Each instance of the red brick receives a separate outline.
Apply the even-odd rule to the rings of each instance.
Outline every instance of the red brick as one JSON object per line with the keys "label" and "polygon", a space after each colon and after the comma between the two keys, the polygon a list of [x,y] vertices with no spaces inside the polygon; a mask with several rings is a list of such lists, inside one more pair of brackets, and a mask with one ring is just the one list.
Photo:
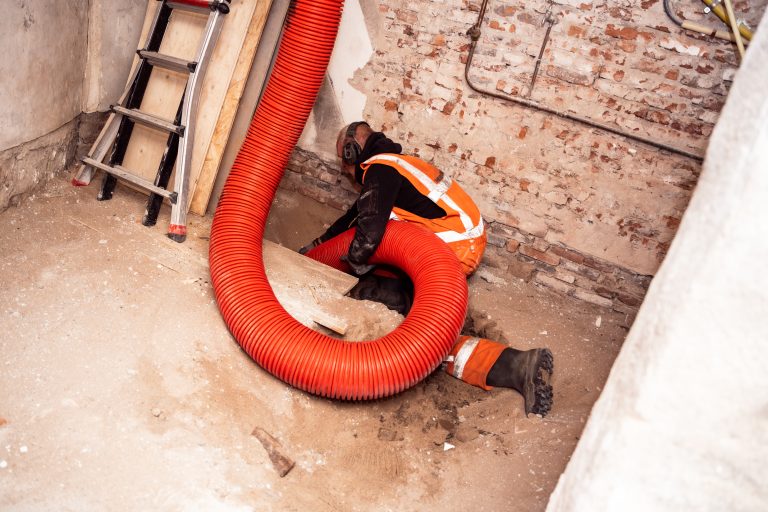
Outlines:
{"label": "red brick", "polygon": [[521,12],[517,17],[518,20],[524,23],[532,25],[538,25],[537,19],[531,14],[527,12]]}
{"label": "red brick", "polygon": [[603,286],[598,286],[594,288],[594,292],[603,297],[607,298],[612,299],[616,297],[616,292],[607,288]]}
{"label": "red brick", "polygon": [[645,109],[641,109],[633,113],[634,115],[640,118],[665,126],[670,125],[671,121],[670,115],[666,112],[658,110]]}
{"label": "red brick", "polygon": [[583,255],[575,251],[558,246],[552,245],[549,250],[559,256],[579,264],[583,263],[585,259]]}
{"label": "red brick", "polygon": [[625,27],[621,28],[617,27],[609,23],[605,31],[606,35],[613,37],[631,41],[637,39],[638,33],[637,29],[630,27]]}
{"label": "red brick", "polygon": [[521,127],[518,134],[518,138],[520,139],[524,139],[526,136],[528,128],[527,126],[522,126],[524,127]]}
{"label": "red brick", "polygon": [[649,43],[655,39],[654,35],[648,32],[638,32],[638,36],[646,43]]}
{"label": "red brick", "polygon": [[585,256],[583,263],[585,265],[605,273],[610,273],[614,270],[615,266],[603,262],[595,258],[589,256]]}
{"label": "red brick", "polygon": [[611,300],[600,296],[596,294],[579,289],[576,289],[573,294],[577,298],[584,301],[601,306],[606,307],[611,307],[613,304]]}
{"label": "red brick", "polygon": [[386,100],[384,104],[384,106],[385,110],[390,111],[396,111],[398,108],[398,103],[392,100]]}
{"label": "red brick", "polygon": [[574,287],[544,272],[537,272],[537,273],[534,279],[536,282],[541,284],[547,287],[555,290],[566,295],[570,293],[574,290]]}
{"label": "red brick", "polygon": [[592,77],[582,73],[558,67],[550,65],[547,65],[547,75],[562,81],[579,85],[591,85],[593,81]]}
{"label": "red brick", "polygon": [[519,252],[526,256],[530,257],[539,261],[541,261],[550,265],[555,266],[560,262],[560,258],[556,255],[534,249],[532,246],[526,245],[520,245]]}
{"label": "red brick", "polygon": [[620,49],[627,53],[633,53],[636,51],[637,47],[636,43],[626,40],[622,40],[617,44]]}
{"label": "red brick", "polygon": [[511,239],[509,239],[506,244],[506,247],[505,245],[507,251],[512,253],[517,252],[518,249],[520,244],[517,240]]}
{"label": "red brick", "polygon": [[568,36],[579,38],[580,38],[584,35],[585,31],[584,29],[576,25],[571,25],[568,30]]}
{"label": "red brick", "polygon": [[532,275],[535,270],[535,266],[533,263],[521,260],[514,256],[509,262],[507,271],[514,276],[525,281],[529,281]]}
{"label": "red brick", "polygon": [[665,73],[664,77],[670,80],[677,80],[679,76],[679,71],[675,69],[671,70],[669,70]]}
{"label": "red brick", "polygon": [[678,131],[682,131],[692,135],[704,135],[705,131],[704,126],[700,123],[682,123],[678,121],[673,121],[670,125],[672,128]]}
{"label": "red brick", "polygon": [[666,226],[671,229],[676,230],[677,230],[681,220],[680,218],[669,216],[663,216],[662,219],[666,222]]}
{"label": "red brick", "polygon": [[619,292],[616,294],[616,298],[623,303],[629,306],[634,307],[639,307],[642,302],[643,298],[634,296],[629,294]]}
{"label": "red brick", "polygon": [[395,9],[396,16],[398,20],[404,22],[409,25],[413,25],[417,23],[418,19],[415,13],[403,10]]}
{"label": "red brick", "polygon": [[612,18],[617,19],[628,22],[632,20],[632,11],[623,7],[614,6],[606,8]]}

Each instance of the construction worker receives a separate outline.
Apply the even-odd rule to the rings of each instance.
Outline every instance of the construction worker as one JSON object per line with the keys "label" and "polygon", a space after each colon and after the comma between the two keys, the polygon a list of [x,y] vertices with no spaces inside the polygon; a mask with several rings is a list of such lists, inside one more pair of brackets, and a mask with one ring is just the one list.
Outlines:
{"label": "construction worker", "polygon": [[[378,301],[405,315],[410,309],[414,293],[412,284],[406,275],[391,277],[374,272],[374,266],[367,263],[383,238],[387,223],[391,219],[417,223],[432,231],[451,248],[459,260],[466,275],[471,275],[479,266],[486,243],[485,227],[478,208],[459,185],[430,164],[412,156],[402,155],[402,146],[386,137],[383,132],[374,132],[365,121],[352,123],[340,131],[337,141],[337,151],[343,171],[362,188],[358,200],[326,232],[299,250],[302,254],[353,227],[355,234],[345,259],[361,280],[349,294],[354,298]],[[448,373],[466,382],[487,390],[497,387],[508,387],[516,390],[524,396],[526,414],[547,415],[552,405],[552,388],[549,382],[553,367],[552,352],[544,348],[520,351],[498,342],[472,336],[460,336],[445,364]]]}

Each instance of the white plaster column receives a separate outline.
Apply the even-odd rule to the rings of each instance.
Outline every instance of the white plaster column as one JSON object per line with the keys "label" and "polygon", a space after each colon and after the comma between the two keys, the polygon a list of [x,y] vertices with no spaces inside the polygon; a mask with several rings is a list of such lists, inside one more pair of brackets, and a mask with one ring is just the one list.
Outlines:
{"label": "white plaster column", "polygon": [[768,509],[768,275],[765,265],[768,260],[768,98],[764,87],[768,62],[768,21],[765,17],[757,30],[710,141],[703,171],[673,244],[652,285],[569,464],[552,495],[548,512],[609,511],[755,511]]}

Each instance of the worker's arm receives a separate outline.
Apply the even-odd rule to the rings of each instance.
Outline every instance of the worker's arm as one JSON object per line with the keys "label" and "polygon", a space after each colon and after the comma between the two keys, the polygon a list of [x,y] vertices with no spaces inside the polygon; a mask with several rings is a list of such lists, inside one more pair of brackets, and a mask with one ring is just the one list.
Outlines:
{"label": "worker's arm", "polygon": [[388,220],[404,178],[396,170],[384,165],[374,164],[367,170],[364,185],[356,204],[358,213],[356,231],[346,259],[356,274],[361,275],[371,270],[372,266],[367,263],[382,240]]}
{"label": "worker's arm", "polygon": [[353,203],[346,213],[339,218],[321,235],[313,240],[308,244],[299,249],[299,253],[305,254],[318,245],[334,237],[355,226],[358,215],[357,204]]}
{"label": "worker's arm", "polygon": [[345,214],[338,219],[328,228],[324,234],[319,237],[320,242],[324,242],[342,233],[355,226],[358,216],[358,209],[357,204],[355,201]]}

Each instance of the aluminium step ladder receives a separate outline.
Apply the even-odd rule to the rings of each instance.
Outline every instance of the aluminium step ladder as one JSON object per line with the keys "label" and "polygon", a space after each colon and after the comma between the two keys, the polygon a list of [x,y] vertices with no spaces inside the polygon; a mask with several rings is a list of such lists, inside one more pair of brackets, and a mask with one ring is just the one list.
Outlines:
{"label": "aluminium step ladder", "polygon": [[[188,194],[197,106],[204,75],[223,22],[223,16],[230,11],[230,0],[156,0],[162,2],[155,14],[143,47],[136,51],[140,59],[129,78],[127,87],[117,105],[113,105],[108,119],[72,181],[74,186],[87,186],[97,168],[105,173],[97,200],[110,200],[118,177],[150,192],[142,224],[152,227],[156,222],[163,199],[167,198],[171,204],[171,219],[167,236],[178,243],[186,240],[186,218],[189,199]],[[168,133],[167,144],[153,182],[124,168],[122,164],[135,122]],[[209,14],[195,61],[188,61],[158,52],[174,9]],[[189,75],[174,121],[170,121],[139,110],[154,66]],[[176,163],[176,173],[173,192],[167,186]],[[103,162],[109,154],[108,163]]]}

